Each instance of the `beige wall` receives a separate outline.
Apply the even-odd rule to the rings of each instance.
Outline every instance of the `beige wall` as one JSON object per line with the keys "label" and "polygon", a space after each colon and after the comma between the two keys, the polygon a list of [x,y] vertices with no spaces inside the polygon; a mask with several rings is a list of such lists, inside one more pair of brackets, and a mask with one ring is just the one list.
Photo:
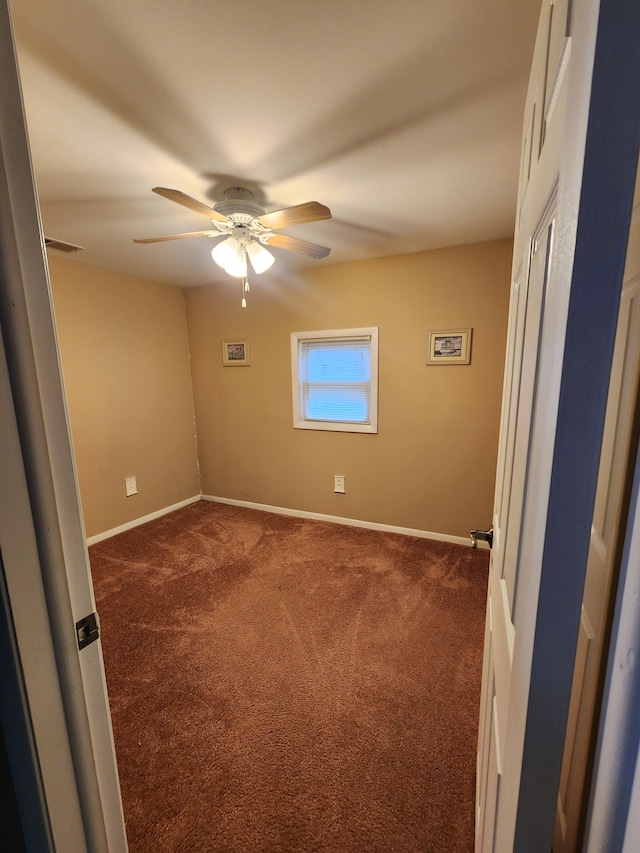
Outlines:
{"label": "beige wall", "polygon": [[[182,289],[49,256],[49,263],[58,336],[87,535],[92,536],[199,494],[192,390],[189,369],[189,351]],[[124,478],[136,475],[139,494],[126,498]]]}
{"label": "beige wall", "polygon": [[[242,311],[237,281],[185,291],[203,494],[213,495],[467,537],[470,528],[491,524],[507,318],[512,242],[507,240],[361,262],[320,266],[279,281],[273,275],[254,279],[247,310]],[[379,434],[370,435],[292,429],[290,331],[379,326]],[[474,327],[471,366],[425,366],[427,330]],[[222,367],[221,339],[249,336],[251,367]],[[334,473],[346,476],[346,495],[332,492]]]}
{"label": "beige wall", "polygon": [[[275,276],[254,278],[247,311],[240,309],[238,282],[186,290],[53,257],[49,258],[58,333],[87,533],[89,537],[189,498],[200,491],[194,429],[194,399],[203,493],[465,537],[471,527],[490,525],[500,408],[512,241],[500,241],[362,262],[321,266],[278,280]],[[369,435],[293,430],[289,333],[293,331],[378,325],[380,332],[379,435]],[[471,366],[425,366],[427,330],[474,327]],[[222,367],[221,339],[249,336],[253,361],[250,367]],[[139,495],[125,497],[124,477],[137,476]],[[333,474],[346,476],[346,495],[333,494]],[[189,348],[192,355],[193,398],[189,373]]]}

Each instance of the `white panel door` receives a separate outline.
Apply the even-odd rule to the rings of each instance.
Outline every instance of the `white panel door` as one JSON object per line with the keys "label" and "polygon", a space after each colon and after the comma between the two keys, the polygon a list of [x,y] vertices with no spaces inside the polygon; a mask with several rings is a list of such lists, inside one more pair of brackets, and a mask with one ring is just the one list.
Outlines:
{"label": "white panel door", "polygon": [[505,757],[504,752],[510,709],[510,691],[516,630],[515,610],[518,592],[522,519],[529,470],[529,451],[538,383],[538,367],[547,285],[554,241],[555,189],[558,155],[554,160],[550,136],[552,113],[560,114],[556,108],[567,54],[569,19],[568,4],[544,2],[541,14],[525,111],[517,218],[500,437],[493,521],[494,537],[490,564],[477,777],[476,851],[492,851],[496,849],[495,831]]}
{"label": "white panel door", "polygon": [[494,540],[490,563],[480,741],[478,782],[477,850],[492,850],[497,794],[504,761],[503,752],[509,712],[510,685],[515,637],[514,611],[517,594],[520,538],[523,504],[528,474],[528,453],[537,379],[537,358],[540,345],[543,309],[553,242],[553,207],[544,217],[531,245],[531,257],[522,259],[527,268],[525,283],[521,283],[519,273],[512,289],[512,312],[505,389],[505,406],[500,454],[501,469],[497,484],[494,518]]}
{"label": "white panel door", "polygon": [[[615,317],[621,277],[594,274],[585,259],[611,260],[628,230],[628,212],[612,190],[609,199],[600,173],[615,147],[600,130],[617,108],[622,124],[631,104],[621,107],[601,94],[623,79],[634,15],[604,0],[543,0],[525,111],[514,253],[512,294],[494,511],[494,546],[490,567],[478,759],[476,851],[549,850],[567,712],[579,605],[586,563],[581,550],[586,539],[597,472]],[[603,212],[600,220],[590,214],[602,200],[618,218],[617,232]],[[619,186],[634,150],[629,129]],[[603,337],[587,337],[587,328],[601,329]],[[612,59],[624,41],[618,66]],[[589,234],[606,237],[601,244]],[[591,155],[602,149],[602,161]]]}

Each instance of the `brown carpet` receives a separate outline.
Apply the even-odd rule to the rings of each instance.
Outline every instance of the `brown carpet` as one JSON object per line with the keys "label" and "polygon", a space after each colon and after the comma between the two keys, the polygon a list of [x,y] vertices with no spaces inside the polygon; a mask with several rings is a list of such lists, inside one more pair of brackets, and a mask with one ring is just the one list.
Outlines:
{"label": "brown carpet", "polygon": [[488,553],[434,541],[293,518],[201,501],[90,548],[130,850],[139,851],[377,851],[434,851],[450,853],[473,850],[475,762]]}

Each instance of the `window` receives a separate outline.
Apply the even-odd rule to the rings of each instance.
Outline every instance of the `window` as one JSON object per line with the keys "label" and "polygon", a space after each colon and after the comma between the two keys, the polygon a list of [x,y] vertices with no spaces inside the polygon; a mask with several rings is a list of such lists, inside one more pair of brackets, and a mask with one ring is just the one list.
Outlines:
{"label": "window", "polygon": [[377,433],[378,331],[376,327],[368,328],[291,333],[293,410],[294,428],[306,429]]}

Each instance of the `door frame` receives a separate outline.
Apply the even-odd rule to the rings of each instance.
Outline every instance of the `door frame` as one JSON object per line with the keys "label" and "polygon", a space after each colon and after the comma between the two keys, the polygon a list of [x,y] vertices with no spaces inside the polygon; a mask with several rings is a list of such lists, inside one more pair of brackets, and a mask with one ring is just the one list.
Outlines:
{"label": "door frame", "polygon": [[[43,235],[30,159],[8,0],[0,4],[0,345],[2,428],[3,446],[0,461],[7,478],[0,522],[2,557],[7,596],[2,607],[2,625],[7,628],[17,689],[11,693],[2,723],[18,810],[27,836],[29,814],[39,811],[49,847],[71,853],[127,851],[100,640],[79,650],[75,623],[95,611],[95,607],[55,331]],[[26,722],[23,751],[12,750],[5,725],[12,714]],[[29,785],[19,783],[26,773]]]}
{"label": "door frame", "polygon": [[592,786],[584,848],[587,853],[614,853],[636,849],[640,828],[640,682],[638,663],[640,656],[640,511],[640,447],[635,462],[634,477],[626,530],[611,638],[611,651],[608,659],[594,770],[594,782]]}

